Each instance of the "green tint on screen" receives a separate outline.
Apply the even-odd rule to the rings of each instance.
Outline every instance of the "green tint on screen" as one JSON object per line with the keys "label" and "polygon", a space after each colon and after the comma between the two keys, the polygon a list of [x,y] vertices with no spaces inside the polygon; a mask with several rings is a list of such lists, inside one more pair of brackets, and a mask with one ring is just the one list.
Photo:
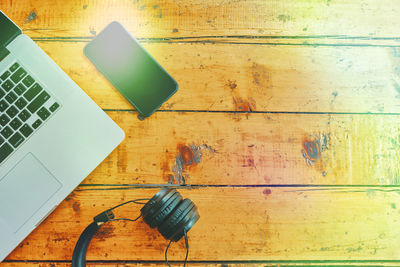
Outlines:
{"label": "green tint on screen", "polygon": [[92,62],[96,67],[131,104],[145,117],[149,116],[161,106],[161,104],[176,92],[178,86],[176,82],[137,41],[134,37],[130,35],[122,25],[117,22],[112,22],[87,45],[84,49],[84,53]]}

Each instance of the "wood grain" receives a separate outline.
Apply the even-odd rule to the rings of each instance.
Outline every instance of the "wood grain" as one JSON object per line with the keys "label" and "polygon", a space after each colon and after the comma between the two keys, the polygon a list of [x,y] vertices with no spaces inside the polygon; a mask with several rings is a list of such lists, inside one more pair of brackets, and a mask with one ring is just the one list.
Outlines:
{"label": "wood grain", "polygon": [[[398,262],[384,261],[380,262],[374,261],[369,262],[361,261],[350,262],[336,261],[329,261],[317,262],[308,261],[304,262],[298,261],[293,262],[287,261],[272,261],[274,262],[254,263],[247,262],[243,264],[237,263],[213,263],[215,264],[207,263],[189,263],[185,266],[192,267],[265,267],[269,266],[274,267],[301,266],[321,266],[322,263],[324,267],[325,266],[375,266],[373,267],[381,266],[397,266],[400,264]],[[167,265],[164,263],[151,263],[147,262],[143,263],[121,262],[103,262],[99,263],[87,262],[87,267],[115,266],[113,267],[157,267],[161,266],[164,267]],[[1,264],[2,267],[13,267],[26,266],[53,267],[57,266],[64,267],[68,267],[72,265],[70,263],[50,262],[32,262],[6,262]],[[171,264],[179,266],[180,263],[171,263]]]}
{"label": "wood grain", "polygon": [[[145,48],[164,66],[179,83],[179,91],[160,109],[167,110],[268,111],[285,112],[366,112],[379,113],[400,112],[400,54],[395,48],[367,47],[325,47],[316,49],[312,47],[267,46],[214,44],[145,43],[144,43]],[[92,97],[95,102],[105,109],[134,109],[95,68],[83,54],[84,42],[38,42],[39,46],[54,59],[57,64]]]}
{"label": "wood grain", "polygon": [[[400,174],[398,169],[400,138],[399,131],[400,117],[388,115],[357,115],[279,114],[235,114],[190,112],[186,113],[168,112],[159,112],[144,121],[138,121],[136,112],[115,112],[106,112],[126,132],[126,138],[118,148],[85,180],[84,184],[164,184],[168,182],[205,185],[254,185],[279,184],[367,185],[400,185]],[[177,160],[182,159],[182,169],[177,169]]]}
{"label": "wood grain", "polygon": [[[400,260],[397,246],[400,233],[398,226],[400,193],[398,188],[326,187],[271,187],[249,188],[221,188],[206,187],[184,189],[180,190],[182,195],[192,199],[198,207],[201,218],[189,233],[190,249],[189,261],[257,261],[306,260],[310,261],[323,260],[381,260],[396,261]],[[110,207],[131,199],[151,196],[159,189],[133,189],[126,187],[91,188],[79,187],[48,218],[6,259],[11,260],[70,260],[75,242],[81,232],[95,215]],[[120,221],[104,225],[91,244],[88,253],[88,260],[121,261],[125,260],[164,261],[164,250],[167,243],[155,230],[151,229],[142,221],[133,223]],[[183,260],[185,255],[184,240],[170,246],[169,256],[170,260]],[[132,218],[138,216],[139,207],[129,206],[115,212],[117,216]]]}
{"label": "wood grain", "polygon": [[[199,207],[201,220],[190,232],[190,266],[218,267],[267,266],[400,266],[399,242],[400,154],[400,84],[399,1],[363,0],[359,1],[329,0],[251,0],[247,1],[225,0],[164,1],[148,0],[72,0],[68,1],[6,0],[0,2],[0,8],[12,19],[82,87],[126,132],[126,139],[1,265],[6,267],[29,266],[69,266],[73,248],[80,233],[95,215],[107,208],[133,198],[152,196],[160,186],[185,183],[189,186],[178,186],[185,197],[190,197]],[[100,75],[82,53],[83,47],[112,20],[119,20],[179,82],[180,89],[156,114],[142,122],[136,119],[136,113],[117,91]],[[140,221],[136,223],[117,222],[105,225],[91,245],[88,256],[92,266],[163,266],[164,252],[167,241]],[[170,260],[181,261],[184,257],[184,245],[181,241],[170,248]],[[135,218],[138,208],[126,207],[116,214]]]}
{"label": "wood grain", "polygon": [[100,1],[80,0],[62,1],[18,0],[20,1],[2,1],[0,8],[25,30],[30,30],[31,36],[91,36],[103,29],[105,25],[114,20],[120,21],[132,32],[139,37],[199,36],[222,35],[243,35],[301,36],[332,35],[374,37],[398,37],[398,31],[400,24],[397,18],[400,11],[400,7],[397,1],[366,0],[351,2],[340,0],[336,1],[316,0],[283,1],[277,0],[266,1],[262,0],[242,1],[230,0],[219,1],[211,0],[197,0],[188,2],[184,0],[172,1],[141,0],[133,1],[124,0]]}

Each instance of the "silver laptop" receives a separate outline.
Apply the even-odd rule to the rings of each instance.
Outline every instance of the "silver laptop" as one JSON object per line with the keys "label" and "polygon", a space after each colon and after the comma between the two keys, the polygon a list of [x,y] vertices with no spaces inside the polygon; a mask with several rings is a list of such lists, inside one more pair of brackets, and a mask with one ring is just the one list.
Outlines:
{"label": "silver laptop", "polygon": [[46,54],[4,14],[0,10],[0,262],[80,183],[124,138],[124,133]]}

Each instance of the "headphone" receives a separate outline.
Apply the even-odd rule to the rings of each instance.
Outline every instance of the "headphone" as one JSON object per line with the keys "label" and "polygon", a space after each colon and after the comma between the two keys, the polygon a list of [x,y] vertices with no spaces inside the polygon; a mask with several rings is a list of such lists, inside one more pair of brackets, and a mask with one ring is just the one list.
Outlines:
{"label": "headphone", "polygon": [[[153,228],[157,228],[158,230],[165,239],[170,240],[165,252],[165,262],[170,266],[167,259],[167,252],[171,242],[178,242],[184,235],[187,250],[184,265],[186,265],[189,250],[187,233],[200,218],[196,205],[189,199],[183,199],[180,193],[174,189],[168,188],[163,188],[150,199],[139,199],[129,201],[118,205],[105,211],[94,217],[93,222],[87,226],[80,236],[73,251],[72,262],[72,267],[82,267],[86,266],[86,253],[91,240],[95,234],[105,222],[121,220],[135,221],[142,217],[146,224]],[[144,204],[140,211],[142,213],[135,219],[119,218],[115,218],[112,210],[128,203]],[[148,200],[148,203],[143,203],[144,200]]]}

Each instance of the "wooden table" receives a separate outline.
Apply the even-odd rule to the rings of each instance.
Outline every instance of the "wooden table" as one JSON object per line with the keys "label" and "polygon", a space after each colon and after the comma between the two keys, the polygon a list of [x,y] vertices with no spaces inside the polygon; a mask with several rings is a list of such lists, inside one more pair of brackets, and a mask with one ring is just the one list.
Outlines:
{"label": "wooden table", "polygon": [[[170,1],[120,0],[1,0],[0,8],[12,19],[126,132],[126,139],[0,266],[68,266],[77,237],[95,215],[112,206],[134,198],[150,197],[162,186],[177,186],[184,197],[190,197],[198,206],[202,218],[189,233],[190,249],[189,266],[278,266],[343,265],[400,265],[400,168],[400,19],[400,1],[370,0],[351,1],[333,0],[254,0],[250,1],[220,0]],[[137,120],[137,113],[83,55],[83,46],[112,20],[119,20],[176,79],[180,86],[179,91],[153,115],[144,121]],[[105,225],[90,246],[88,257],[91,266],[166,266],[163,261],[167,242],[156,232],[143,223],[115,222]],[[172,245],[169,256],[180,267],[185,256],[184,241]],[[118,215],[135,218],[139,209],[131,206],[119,211]]]}

